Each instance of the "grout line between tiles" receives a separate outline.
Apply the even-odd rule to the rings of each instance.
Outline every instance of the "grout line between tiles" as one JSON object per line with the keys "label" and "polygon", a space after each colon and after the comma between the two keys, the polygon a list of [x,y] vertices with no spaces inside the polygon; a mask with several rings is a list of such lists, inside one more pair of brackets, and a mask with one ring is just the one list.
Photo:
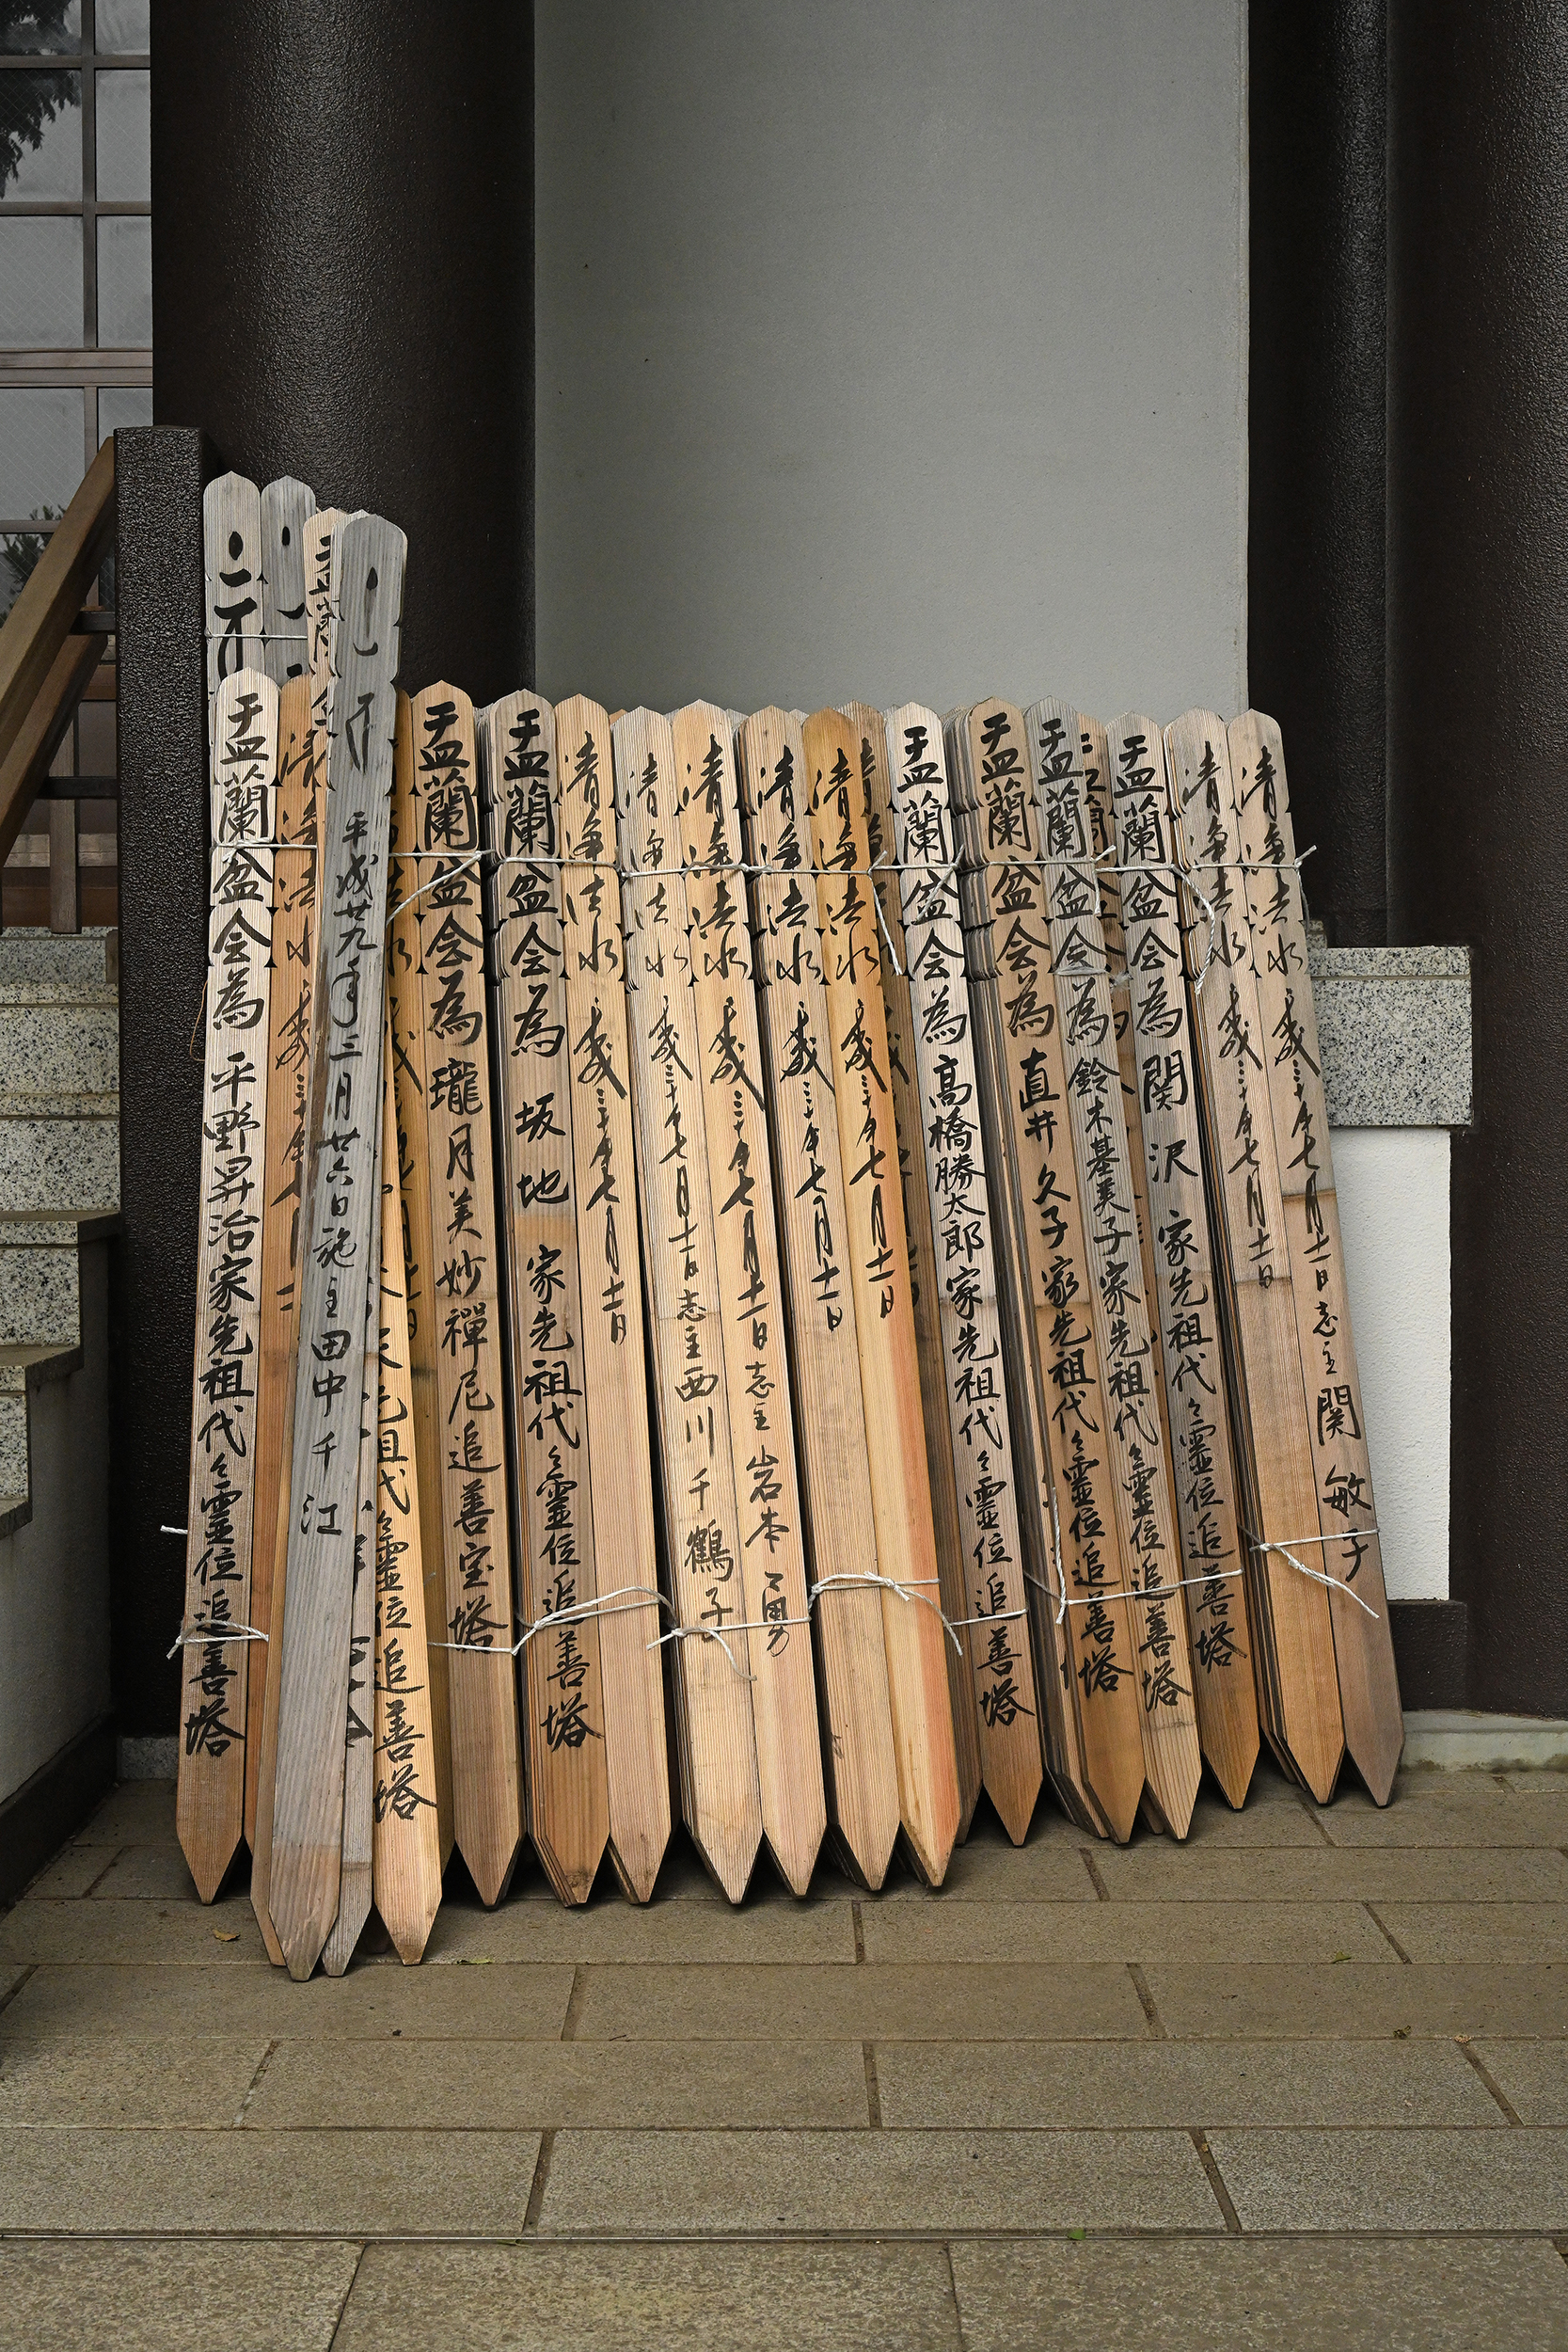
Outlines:
{"label": "grout line between tiles", "polygon": [[259,2062],[235,2115],[233,2128],[240,2128],[254,2095],[265,2074],[275,2054],[280,2046],[279,2039],[275,2038],[269,2042]]}
{"label": "grout line between tiles", "polygon": [[868,2040],[862,2043],[869,2128],[879,2131],[883,2126],[879,2087],[876,2065],[874,2043]]}
{"label": "grout line between tiles", "polygon": [[37,1971],[38,1963],[28,1963],[17,1980],[7,1992],[0,1995],[0,2013],[4,2011],[16,1997]]}
{"label": "grout line between tiles", "polygon": [[1163,2041],[1168,2038],[1140,1965],[1134,1963],[1127,1963],[1128,1973],[1135,1993],[1150,2027],[1152,2039]]}
{"label": "grout line between tiles", "polygon": [[1190,2132],[1190,2138],[1223,2217],[1227,2233],[1237,2235],[1242,2234],[1242,2225],[1204,2132],[1195,2127]]}
{"label": "grout line between tiles", "polygon": [[334,2322],[332,2333],[325,2352],[333,2352],[342,2322],[367,2251],[367,2243],[360,2240],[353,2271]]}
{"label": "grout line between tiles", "polygon": [[118,1848],[111,1851],[103,1869],[94,1878],[84,1892],[84,1899],[90,1897],[125,1853],[132,1850],[125,1848]]}
{"label": "grout line between tiles", "polygon": [[956,2352],[964,2352],[964,2329],[950,2241],[942,2240],[942,2252],[947,2270],[954,2317],[954,2324],[957,2330]]}
{"label": "grout line between tiles", "polygon": [[525,2234],[537,2233],[540,2213],[546,2189],[556,2132],[552,2129],[542,2133],[522,2228]]}
{"label": "grout line between tiles", "polygon": [[1095,1891],[1098,1900],[1102,1903],[1110,1902],[1110,1894],[1093,1853],[1090,1849],[1081,1847],[1078,1851]]}
{"label": "grout line between tiles", "polygon": [[1408,1965],[1412,1964],[1409,1954],[1385,1924],[1371,1902],[1367,1900],[1361,1906],[1385,1938],[1402,1963]]}
{"label": "grout line between tiles", "polygon": [[576,2042],[582,2004],[586,1994],[586,1968],[582,1963],[574,1966],[573,1978],[559,2039],[562,2042]]}
{"label": "grout line between tiles", "polygon": [[850,1906],[852,1922],[855,1963],[863,1964],[865,1961],[865,1947],[863,1915],[859,1899],[852,1900]]}
{"label": "grout line between tiles", "polygon": [[1456,2045],[1511,2125],[1524,2129],[1523,2120],[1513,2106],[1489,2071],[1471,2046],[1470,2036],[1455,2036]]}

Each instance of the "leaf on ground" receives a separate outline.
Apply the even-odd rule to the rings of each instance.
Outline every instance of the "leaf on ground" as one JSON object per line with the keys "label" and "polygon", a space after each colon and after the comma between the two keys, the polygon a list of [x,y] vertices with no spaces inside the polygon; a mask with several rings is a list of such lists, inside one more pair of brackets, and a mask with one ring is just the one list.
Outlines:
{"label": "leaf on ground", "polygon": [[224,1943],[232,1943],[240,1940],[239,1931],[229,1931],[214,1929],[213,1932],[214,1939]]}

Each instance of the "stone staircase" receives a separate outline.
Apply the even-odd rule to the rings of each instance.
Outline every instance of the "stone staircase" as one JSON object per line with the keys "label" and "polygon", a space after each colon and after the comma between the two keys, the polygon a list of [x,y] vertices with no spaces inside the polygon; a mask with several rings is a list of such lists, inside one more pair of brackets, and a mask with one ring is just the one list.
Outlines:
{"label": "stone staircase", "polygon": [[82,1365],[81,1250],[118,1216],[119,1190],[119,1133],[118,931],[110,930],[66,935],[23,930],[0,935],[0,1539],[29,1521],[33,1509],[32,1431],[40,1388],[67,1378]]}

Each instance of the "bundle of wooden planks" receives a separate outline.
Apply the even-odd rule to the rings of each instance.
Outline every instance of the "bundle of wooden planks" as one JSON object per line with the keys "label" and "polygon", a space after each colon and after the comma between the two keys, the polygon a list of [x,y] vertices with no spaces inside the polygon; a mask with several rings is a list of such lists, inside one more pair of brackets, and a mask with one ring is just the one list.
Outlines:
{"label": "bundle of wooden planks", "polygon": [[677,1815],[719,1885],[739,1901],[764,1848],[785,1886],[805,1893],[825,1840],[862,1886],[880,1888],[895,1853],[937,1885],[983,1793],[1019,1843],[1044,1786],[1093,1835],[1186,1834],[1205,1761],[1232,1805],[1243,1803],[1261,1740],[1322,1801],[1347,1753],[1378,1802],[1388,1797],[1402,1736],[1307,958],[1306,920],[1277,727],[1259,715],[1101,722],[1059,701],[740,713],[697,702],[669,716],[519,691],[478,712],[458,686],[396,690],[404,542],[380,517],[318,511],[306,485],[228,476],[206,493],[212,874],[179,1802],[181,1840],[205,1900],[249,1846],[252,1899],[270,1955],[297,1978],[345,1968],[373,1914],[405,1963],[423,1954],[453,1846],[485,1903],[504,1896],[527,1838],[562,1902],[585,1902],[606,1863],[630,1900],[651,1899]]}

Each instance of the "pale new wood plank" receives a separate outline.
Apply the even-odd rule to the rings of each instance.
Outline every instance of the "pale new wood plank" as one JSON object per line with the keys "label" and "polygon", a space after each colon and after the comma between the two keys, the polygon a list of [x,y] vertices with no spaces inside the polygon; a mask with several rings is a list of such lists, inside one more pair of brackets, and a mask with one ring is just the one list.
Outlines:
{"label": "pale new wood plank", "polygon": [[[372,1169],[375,1216],[372,1263],[366,1283],[361,1401],[354,1543],[349,1672],[344,1733],[343,1820],[338,1914],[320,1958],[324,1975],[336,1978],[345,1974],[371,1910],[372,1891],[374,1774],[375,1571],[377,1546],[380,1259],[383,1218],[381,1150],[384,1117],[377,1113]],[[384,1076],[379,1039],[374,1056],[379,1086]]]}
{"label": "pale new wood plank", "polygon": [[561,876],[570,1084],[590,1458],[593,1464],[593,1526],[598,1591],[617,1596],[594,1625],[604,1692],[610,1859],[626,1893],[638,1901],[649,1900],[673,1827],[658,1606],[651,1597],[639,1606],[637,1590],[657,1592],[657,1569],[637,1197],[623,913],[616,861],[612,745],[608,717],[598,706],[579,696],[557,707],[559,836],[567,866]]}
{"label": "pale new wood plank", "polygon": [[[1314,1531],[1318,1518],[1316,1483],[1296,1334],[1296,1313],[1265,1062],[1266,1046],[1239,853],[1226,728],[1215,714],[1193,710],[1164,729],[1164,745],[1180,856],[1214,910],[1213,925],[1184,882],[1184,940],[1204,1083],[1211,1191],[1224,1224],[1235,1369],[1232,1394],[1251,1536],[1273,1545]],[[1327,1592],[1273,1550],[1252,1553],[1254,1625],[1266,1621],[1273,1704],[1264,1728],[1320,1804],[1331,1796],[1343,1755],[1343,1734]],[[1145,730],[1128,724],[1117,729],[1124,743]]]}
{"label": "pale new wood plank", "polygon": [[375,1907],[404,1965],[420,1960],[441,1897],[440,1823],[436,1781],[419,1486],[407,1333],[406,1276],[390,1010],[388,1004],[383,1044],[382,1215],[376,1412],[377,1438],[375,1495],[372,1892]]}
{"label": "pale new wood plank", "polygon": [[959,1804],[935,1534],[931,1505],[880,976],[881,953],[869,864],[857,732],[837,711],[821,710],[802,727],[840,1145],[846,1175],[848,1247],[876,1527],[878,1572],[905,1589],[882,1592],[884,1632],[899,1772],[901,1820],[908,1851],[920,1876],[934,1886],[945,1874],[958,1825]]}
{"label": "pale new wood plank", "polygon": [[394,698],[405,544],[402,533],[376,516],[348,520],[332,535],[335,673],[325,817],[316,993],[324,1011],[316,1025],[304,1251],[297,1309],[299,1342],[269,1899],[272,1920],[292,1976],[309,1976],[337,1917],[343,1820],[343,1733],[347,1707],[364,1337],[365,1287],[378,1247],[378,1201],[373,1193],[374,1137],[379,1126],[379,1057]]}
{"label": "pale new wood plank", "polygon": [[[262,1633],[271,1633],[273,1576],[288,1420],[295,1282],[301,1231],[310,1062],[319,788],[310,722],[310,680],[302,675],[280,689],[278,703],[275,876],[266,1077],[266,1150],[261,1257],[251,1622]],[[267,1674],[259,1659],[248,1674],[245,1835],[254,1850]]]}
{"label": "pale new wood plank", "polygon": [[856,732],[871,877],[879,914],[882,992],[927,1449],[927,1473],[944,1612],[957,1638],[945,1645],[959,1797],[958,1843],[968,1836],[983,1776],[976,1697],[976,1629],[969,1627],[968,1566],[954,1454],[920,1094],[914,1070],[912,1012],[896,875],[890,869],[894,852],[886,732],[880,713],[865,704],[849,703],[840,708]]}
{"label": "pale new wood plank", "polygon": [[309,671],[305,534],[305,525],[317,510],[313,488],[293,477],[282,476],[265,485],[260,495],[262,625],[266,670],[281,690],[290,680],[306,677]]}
{"label": "pale new wood plank", "polygon": [[805,1894],[827,1825],[781,1276],[744,878],[739,874],[739,815],[731,728],[723,709],[697,702],[674,713],[672,723],[677,787],[677,833],[686,880],[691,983],[723,1338],[745,1619],[748,1624],[758,1775],[765,1837],[781,1876],[796,1894]]}
{"label": "pale new wood plank", "polygon": [[261,493],[256,485],[235,471],[209,481],[203,494],[204,607],[207,688],[210,707],[222,681],[245,668],[263,669]]}
{"label": "pale new wood plank", "polygon": [[[888,803],[881,808],[881,761],[872,776],[872,866],[883,849],[900,866],[885,914],[907,976],[887,991],[890,1003],[907,1003],[908,1130],[927,1192],[927,1230],[933,1235],[928,1283],[939,1324],[945,1441],[956,1468],[963,1576],[955,1615],[981,1621],[966,1629],[985,1786],[1010,1836],[1022,1842],[1043,1782],[1041,1715],[1030,1636],[1026,1564],[1001,1333],[997,1284],[942,726],[934,711],[910,703],[885,714]],[[1037,1528],[1036,1572],[1043,1574],[1042,1530]]]}
{"label": "pale new wood plank", "polygon": [[[771,707],[746,720],[736,749],[747,862],[769,868],[750,878],[755,976],[788,1325],[807,1563],[812,1581],[860,1571],[877,1553],[855,1318],[847,1260],[847,1224],[830,1049],[815,879],[811,871],[801,730],[795,717]],[[899,1830],[899,1793],[880,1599],[874,1586],[831,1585],[813,1603],[826,1789],[832,1840],[849,1875],[873,1889],[882,1884]]]}
{"label": "pale new wood plank", "polygon": [[628,967],[632,1083],[643,1261],[664,1518],[665,1573],[676,1638],[670,1641],[684,1820],[705,1864],[733,1902],[746,1892],[763,1834],[747,1634],[724,1631],[745,1617],[724,1363],[722,1299],[719,1284],[701,1092],[701,1057],[690,977],[686,887],[680,866],[675,752],[670,722],[654,711],[627,712],[612,728],[618,834]]}
{"label": "pale new wood plank", "polygon": [[1136,1818],[1146,1776],[1139,1667],[1131,1604],[1118,1597],[1131,1587],[1105,1434],[1109,1422],[1091,1304],[1092,1287],[1069,1126],[1042,877],[1022,712],[995,698],[967,710],[950,733],[950,789],[956,819],[986,1146],[993,1166],[1005,1350],[1009,1352],[1014,1434],[1028,1433],[1037,1480],[1054,1501],[1048,1591],[1033,1586],[1040,1684],[1054,1716],[1048,1762],[1064,1806],[1089,1826],[1124,1842]]}
{"label": "pale new wood plank", "polygon": [[277,729],[277,690],[260,671],[246,669],[227,680],[214,700],[210,798],[212,857],[195,1350],[177,1817],[181,1843],[202,1901],[214,1900],[244,1834],[251,1564],[254,1525],[261,1256],[266,1156],[266,1047],[271,976],[274,811]]}
{"label": "pale new wood plank", "polygon": [[434,1255],[423,1009],[420,947],[423,900],[419,895],[421,864],[406,852],[417,843],[418,808],[409,697],[400,690],[396,703],[393,792],[389,829],[388,979],[398,1146],[397,1163],[404,1225],[404,1261],[423,1592],[422,1608],[427,1628],[435,1779],[442,1868],[449,1862],[453,1841],[450,1708],[450,1651],[443,1641],[446,1609],[445,1534],[442,1508],[442,1432],[436,1370],[438,1318],[433,1274]]}
{"label": "pale new wood plank", "polygon": [[571,1905],[587,1900],[608,1837],[607,1731],[597,1622],[578,1613],[546,1628],[544,1618],[591,1609],[596,1597],[594,1534],[578,1260],[579,1208],[573,1160],[571,1076],[553,714],[548,705],[519,693],[489,707],[478,720],[484,844],[511,863],[486,878],[487,926],[494,940],[495,1111],[501,1181],[506,1330],[515,1477],[513,1518],[525,1620],[535,1629],[522,1652],[525,1761],[530,1835],[559,1899]]}
{"label": "pale new wood plank", "polygon": [[1185,1836],[1202,1773],[1180,1567],[1180,1549],[1158,1395],[1158,1372],[1139,1246],[1105,950],[1101,925],[1078,713],[1053,698],[1042,698],[1026,715],[1065,1089],[1083,1214],[1097,1343],[1108,1417],[1105,1430],[1132,1588],[1143,1703],[1147,1795],[1172,1836]]}
{"label": "pale new wood plank", "polygon": [[506,1892],[525,1826],[514,1642],[512,1538],[508,1505],[500,1270],[492,1153],[491,1090],[480,852],[481,841],[471,701],[462,691],[439,681],[412,699],[422,1001],[433,1233],[429,1294],[435,1328],[442,1450],[442,1495],[454,1837],[483,1900],[493,1905]]}
{"label": "pale new wood plank", "polygon": [[1241,1497],[1233,1454],[1213,1245],[1203,1177],[1198,1074],[1188,1017],[1163,742],[1148,722],[1107,730],[1085,721],[1085,735],[1108,788],[1114,856],[1129,871],[1113,875],[1127,1012],[1126,1043],[1145,1153],[1155,1298],[1165,1343],[1160,1359],[1175,1455],[1175,1490],[1184,1579],[1201,1579],[1185,1592],[1198,1721],[1205,1756],[1232,1805],[1243,1804],[1258,1757],[1259,1735]]}
{"label": "pale new wood plank", "polygon": [[1232,721],[1227,731],[1240,848],[1252,930],[1272,1105],[1323,1541],[1314,1564],[1338,1580],[1329,1596],[1347,1751],[1377,1804],[1387,1803],[1402,1746],[1403,1727],[1351,1315],[1302,900],[1280,732],[1273,719],[1252,710]]}

